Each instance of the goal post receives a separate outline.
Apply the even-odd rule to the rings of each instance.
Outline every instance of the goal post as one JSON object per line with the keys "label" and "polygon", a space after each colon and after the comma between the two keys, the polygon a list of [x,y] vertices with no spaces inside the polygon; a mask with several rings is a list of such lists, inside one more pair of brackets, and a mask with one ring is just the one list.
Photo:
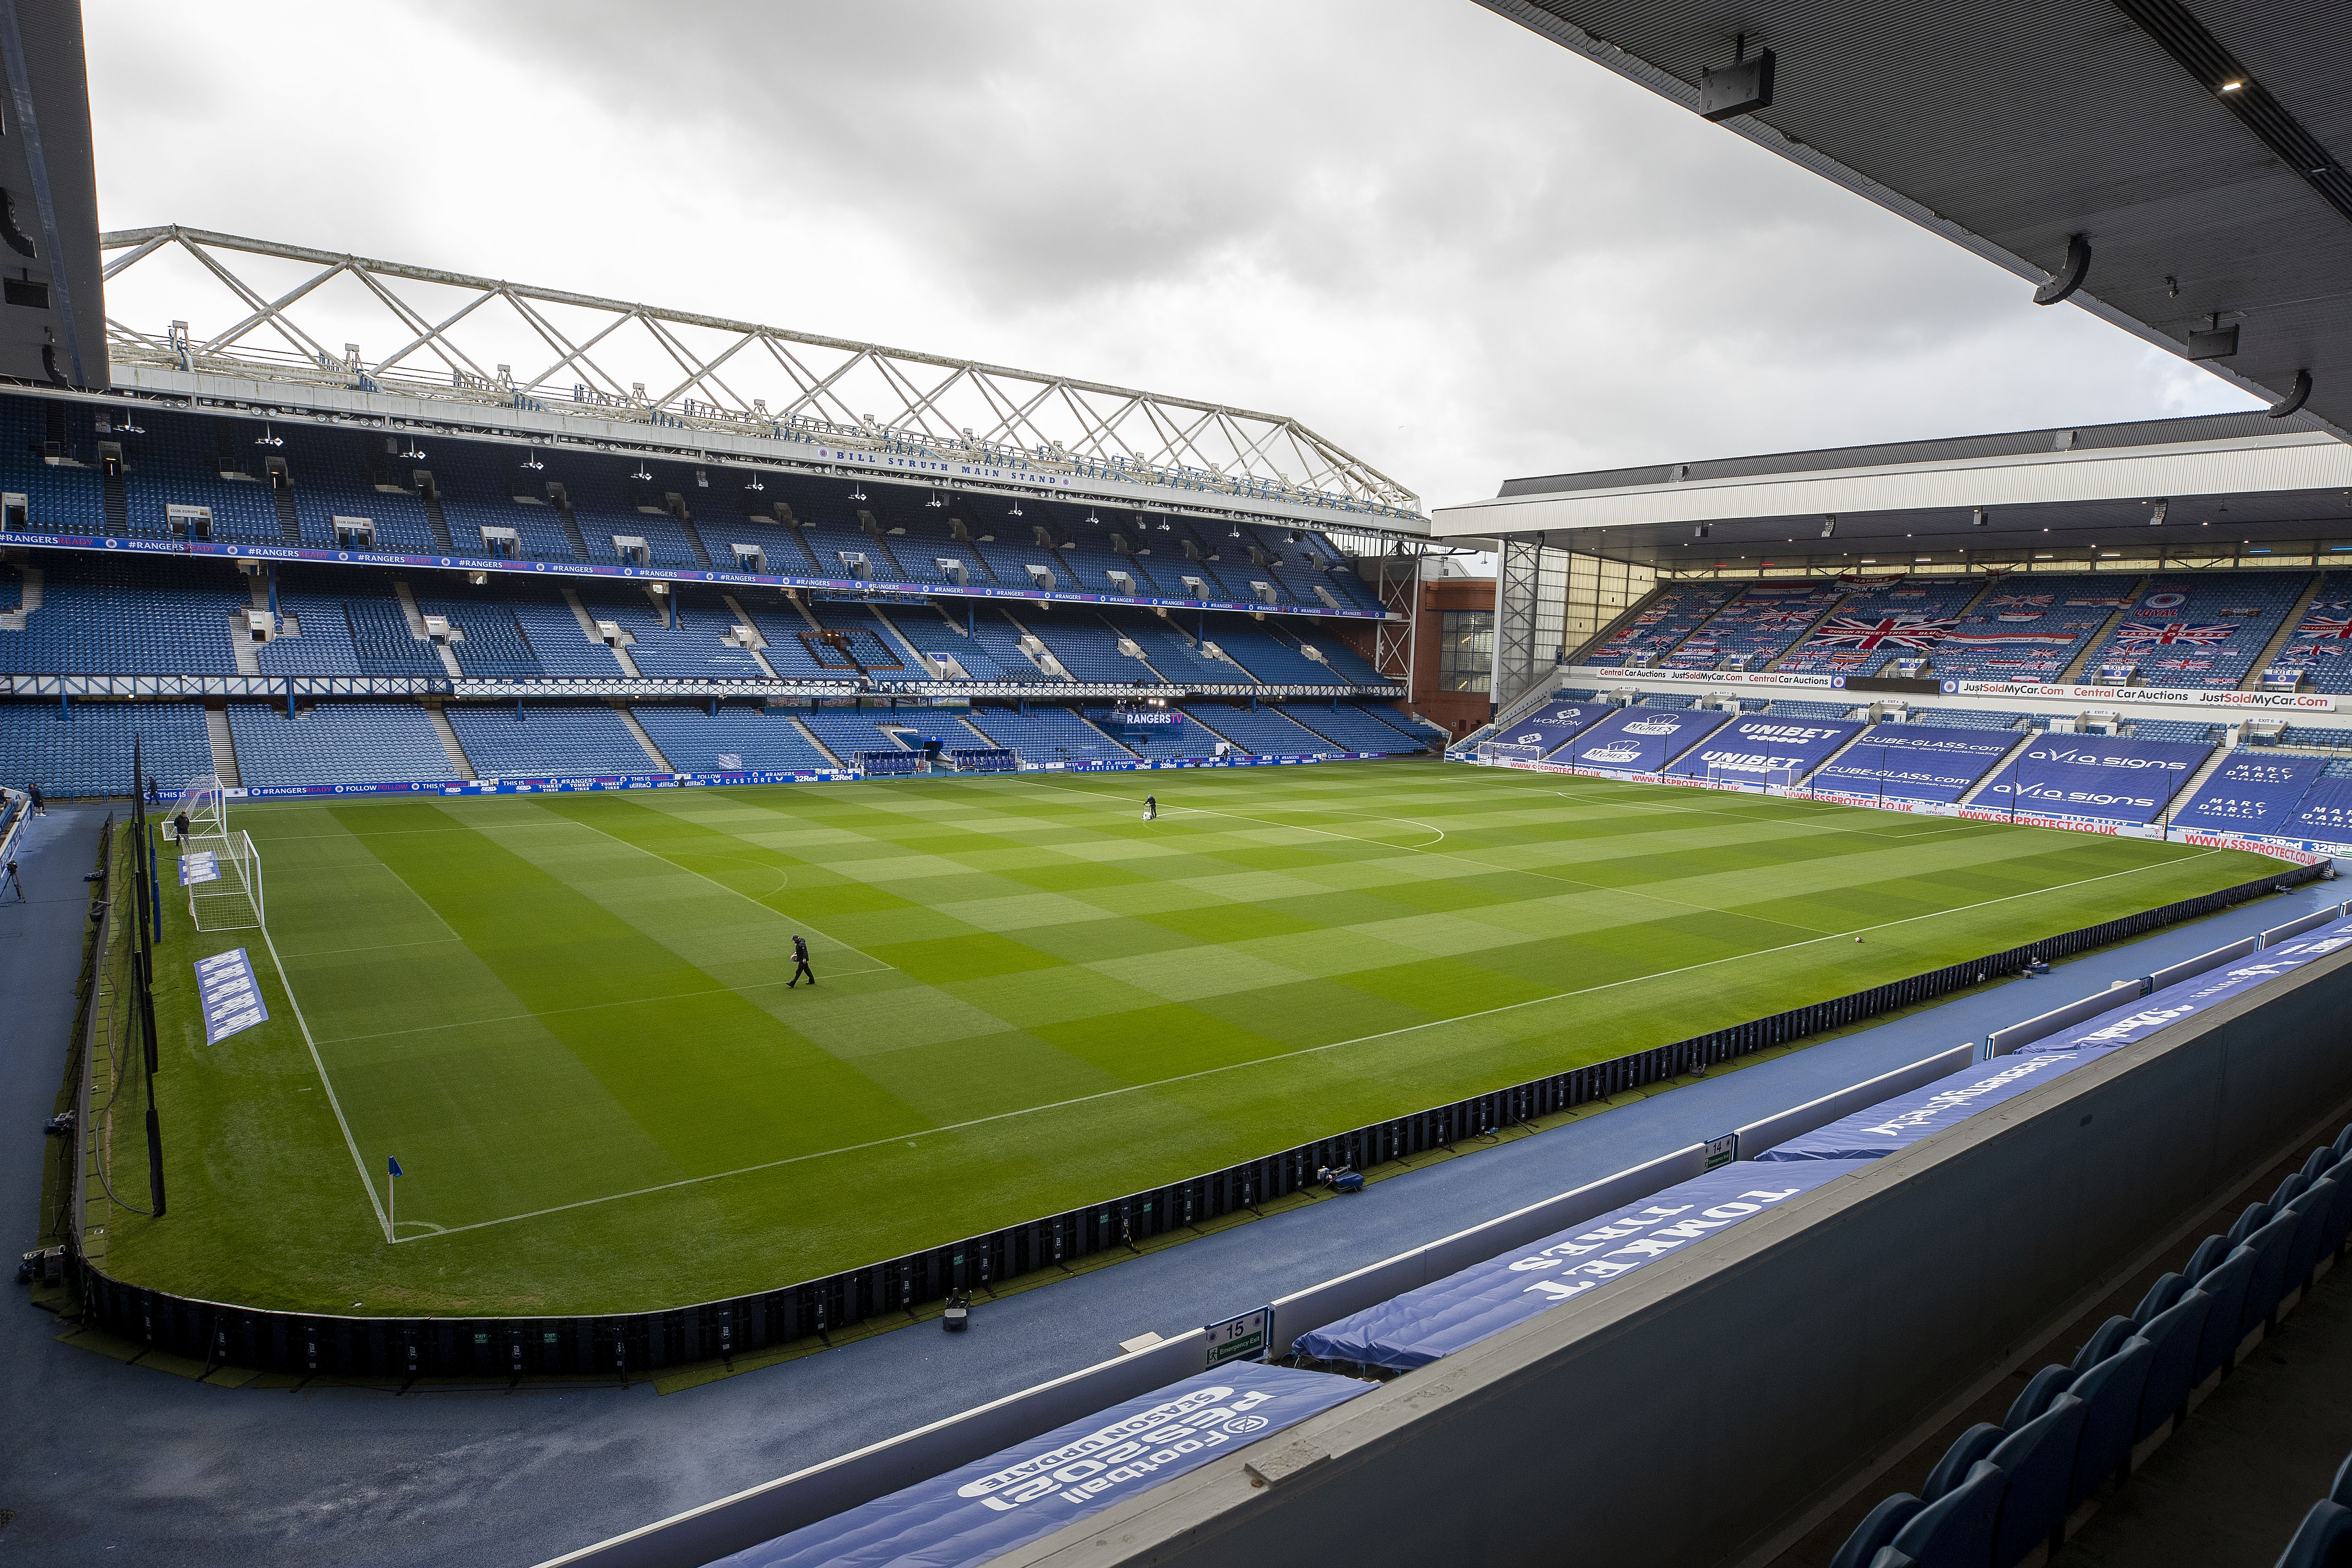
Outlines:
{"label": "goal post", "polygon": [[163,836],[168,839],[177,837],[177,818],[184,814],[188,819],[187,837],[193,838],[226,838],[227,829],[225,793],[218,776],[208,773],[189,781],[163,822]]}
{"label": "goal post", "polygon": [[187,891],[191,921],[197,931],[209,931],[257,929],[266,925],[261,859],[247,831],[199,840],[193,832],[193,814],[191,837],[180,851],[180,875]]}

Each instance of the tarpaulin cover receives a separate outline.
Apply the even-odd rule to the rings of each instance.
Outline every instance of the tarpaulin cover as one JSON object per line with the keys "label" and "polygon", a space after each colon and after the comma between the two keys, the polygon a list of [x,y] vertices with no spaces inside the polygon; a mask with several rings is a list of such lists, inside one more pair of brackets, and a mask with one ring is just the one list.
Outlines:
{"label": "tarpaulin cover", "polygon": [[2210,745],[2095,735],[2051,733],[2033,740],[2014,763],[2003,765],[1976,801],[1980,805],[2009,806],[2013,777],[2019,809],[2137,823],[2150,821],[2211,752]]}
{"label": "tarpaulin cover", "polygon": [[1570,758],[1577,767],[1655,773],[1730,719],[1728,714],[1712,710],[1634,707],[1620,710],[1584,731],[1555,761]]}
{"label": "tarpaulin cover", "polygon": [[1351,1379],[1245,1362],[1188,1377],[966,1466],[719,1560],[710,1568],[876,1568],[887,1564],[950,1568],[986,1562],[1366,1392],[1373,1385]]}
{"label": "tarpaulin cover", "polygon": [[1577,703],[1556,703],[1539,709],[1492,737],[1496,743],[1537,746],[1548,753],[1612,711],[1610,705],[1595,701]]}
{"label": "tarpaulin cover", "polygon": [[1827,1163],[1766,1171],[1750,1163],[1735,1163],[1675,1185],[1612,1213],[1511,1251],[1297,1337],[1295,1351],[1322,1359],[1402,1369],[1422,1366],[1623,1277],[1627,1273],[1861,1166]]}
{"label": "tarpaulin cover", "polygon": [[2200,785],[2192,797],[2174,811],[2172,824],[2182,827],[2269,834],[2287,832],[2284,824],[2327,764],[2324,758],[2241,751],[2230,758]]}
{"label": "tarpaulin cover", "polygon": [[1670,773],[1718,778],[1728,777],[1749,783],[1795,783],[1863,728],[1862,723],[1842,720],[1756,717],[1739,718],[1722,727],[1667,770]]}
{"label": "tarpaulin cover", "polygon": [[2266,948],[2245,963],[2190,978],[2143,998],[2135,998],[2014,1053],[1976,1065],[1756,1154],[1756,1163],[1882,1158],[1948,1126],[2277,977],[2352,943],[2352,921]]}
{"label": "tarpaulin cover", "polygon": [[1905,800],[1957,801],[2020,738],[2011,731],[1904,723],[1877,725],[1811,780],[1811,786]]}
{"label": "tarpaulin cover", "polygon": [[2338,844],[2352,840],[2352,779],[2323,779],[2314,784],[2284,824],[2273,832],[2284,837],[2306,837],[2315,840]]}

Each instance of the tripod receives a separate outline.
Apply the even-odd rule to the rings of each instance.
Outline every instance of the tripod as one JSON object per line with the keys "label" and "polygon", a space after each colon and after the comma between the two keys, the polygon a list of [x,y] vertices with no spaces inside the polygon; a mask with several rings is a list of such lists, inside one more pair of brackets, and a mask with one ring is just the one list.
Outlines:
{"label": "tripod", "polygon": [[[13,901],[22,903],[28,901],[19,878],[17,862],[12,858],[0,868],[0,901]],[[8,900],[6,896],[12,890],[14,894],[13,900]]]}

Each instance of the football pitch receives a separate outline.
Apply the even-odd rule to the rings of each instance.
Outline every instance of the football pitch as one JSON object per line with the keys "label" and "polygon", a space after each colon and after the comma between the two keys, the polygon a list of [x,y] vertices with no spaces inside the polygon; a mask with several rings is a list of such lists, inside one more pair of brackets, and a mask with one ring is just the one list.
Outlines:
{"label": "football pitch", "polygon": [[[1037,773],[832,785],[231,805],[265,864],[268,931],[195,933],[169,886],[158,975],[169,1217],[112,1216],[109,1270],[130,1282],[257,1307],[344,1312],[560,1313],[650,1310],[778,1287],[1213,1169],[1314,1138],[2264,876],[2276,863],[2242,853],[1764,797],[1468,768],[1430,761],[1129,774]],[[247,947],[271,1017],[206,1047],[190,962]],[[819,984],[790,987],[792,935],[806,935]],[[388,1241],[386,1160],[400,1161],[395,1238]]]}

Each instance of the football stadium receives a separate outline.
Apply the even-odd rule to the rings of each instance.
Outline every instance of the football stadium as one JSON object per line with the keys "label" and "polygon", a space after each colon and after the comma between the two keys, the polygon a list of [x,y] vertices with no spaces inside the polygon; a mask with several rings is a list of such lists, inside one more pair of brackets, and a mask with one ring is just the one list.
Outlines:
{"label": "football stadium", "polygon": [[[23,1563],[467,1563],[645,1568],[1475,1560],[1818,1568],[2352,1562],[2352,910],[2335,871],[2352,828],[2352,333],[2341,309],[2352,123],[2326,90],[2344,19],[2131,1],[1919,13],[1765,4],[1731,34],[1671,6],[1492,4],[1561,73],[1612,74],[1973,253],[2033,307],[2081,309],[2251,396],[2250,409],[1494,479],[1494,494],[1436,504],[1297,416],[711,313],[690,296],[657,303],[185,225],[103,228],[80,7],[1,5],[0,238],[14,248],[0,320],[0,919],[19,1250],[0,1548]],[[2066,82],[2123,83],[2130,105],[2084,119]]]}

